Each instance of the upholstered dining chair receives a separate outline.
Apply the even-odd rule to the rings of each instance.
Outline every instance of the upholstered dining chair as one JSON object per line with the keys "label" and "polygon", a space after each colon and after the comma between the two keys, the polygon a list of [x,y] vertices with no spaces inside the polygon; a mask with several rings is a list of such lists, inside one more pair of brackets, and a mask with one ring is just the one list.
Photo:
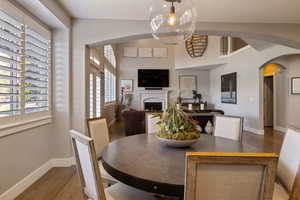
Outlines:
{"label": "upholstered dining chair", "polygon": [[98,162],[96,157],[96,153],[93,139],[73,130],[70,131],[72,140],[72,144],[74,149],[77,169],[80,180],[82,192],[84,199],[95,200],[150,200],[154,199],[152,194],[133,188],[121,183],[117,183],[105,189],[102,182],[101,173],[99,169]]}
{"label": "upholstered dining chair", "polygon": [[160,130],[158,124],[157,126],[157,122],[161,119],[158,117],[154,117],[154,114],[150,113],[146,113],[146,133],[148,134],[152,134],[158,132]]}
{"label": "upholstered dining chair", "polygon": [[212,152],[208,153],[202,152],[191,152],[186,154],[186,172],[185,195],[185,200],[235,200],[270,200],[272,199],[275,180],[278,157],[276,154],[270,153],[216,153]]}
{"label": "upholstered dining chair", "polygon": [[273,200],[300,200],[300,131],[293,130],[289,128],[286,133],[280,154],[279,158],[279,162],[278,166],[277,175],[279,181],[275,184],[275,188]]}
{"label": "upholstered dining chair", "polygon": [[242,140],[243,126],[243,118],[241,117],[230,116],[222,115],[216,115],[214,119],[214,135],[217,136],[226,138],[234,140],[240,141]]}
{"label": "upholstered dining chair", "polygon": [[93,143],[95,148],[96,154],[97,159],[100,160],[99,163],[100,168],[102,176],[103,179],[110,184],[110,183],[114,183],[118,181],[111,176],[110,176],[103,167],[101,159],[101,154],[105,147],[109,144],[110,140],[109,130],[108,127],[107,122],[105,118],[99,117],[101,118],[95,118],[89,119],[87,120],[88,132],[88,136],[92,138],[94,141]]}

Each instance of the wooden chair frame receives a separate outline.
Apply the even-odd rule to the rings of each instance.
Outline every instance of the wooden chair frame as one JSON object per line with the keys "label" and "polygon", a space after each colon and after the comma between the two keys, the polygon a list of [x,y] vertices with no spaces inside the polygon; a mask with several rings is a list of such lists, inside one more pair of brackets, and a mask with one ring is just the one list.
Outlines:
{"label": "wooden chair frame", "polygon": [[92,139],[73,130],[70,131],[70,132],[76,161],[76,165],[81,185],[82,192],[83,196],[86,200],[87,199],[91,198],[86,194],[86,192],[84,189],[86,185],[85,183],[80,161],[76,141],[77,141],[83,144],[88,145],[89,149],[89,155],[91,156],[92,160],[93,169],[95,181],[97,185],[97,189],[98,197],[102,200],[106,200],[106,198],[103,185],[102,184],[102,180],[99,168],[98,162],[96,158],[96,152],[94,146],[93,139]]}
{"label": "wooden chair frame", "polygon": [[236,116],[226,115],[222,115],[216,114],[214,117],[214,128],[213,135],[215,135],[216,131],[216,118],[219,117],[235,118],[241,119],[240,120],[240,126],[239,137],[239,141],[243,142],[242,141],[243,137],[244,122],[244,118],[242,117]]}
{"label": "wooden chair frame", "polygon": [[263,195],[262,193],[263,200],[271,200],[273,196],[274,185],[276,176],[276,171],[278,160],[278,156],[273,153],[221,153],[207,152],[209,153],[203,152],[189,152],[186,156],[186,169],[185,192],[185,200],[196,200],[196,194],[195,196],[196,188],[196,172],[198,164],[228,164],[228,165],[232,164],[256,165],[260,165],[265,167],[263,184]]}
{"label": "wooden chair frame", "polygon": [[[92,137],[91,134],[90,129],[89,122],[98,120],[105,119],[107,124],[107,120],[105,117],[97,117],[95,118],[90,118],[86,120],[88,131],[88,136],[91,137]],[[110,130],[108,126],[108,124],[107,127],[109,135],[109,142],[111,142],[111,139]]]}
{"label": "wooden chair frame", "polygon": [[299,166],[296,177],[295,178],[292,191],[290,195],[290,196],[289,200],[299,200],[300,198],[300,164]]}
{"label": "wooden chair frame", "polygon": [[[280,177],[277,177],[277,180],[282,186],[289,194],[289,200],[300,200],[300,165],[299,165],[295,179],[293,185],[292,191],[289,192],[289,191],[285,185],[284,186],[282,179],[281,181]],[[300,129],[299,129],[295,127],[289,126],[288,129],[290,129],[300,133]]]}

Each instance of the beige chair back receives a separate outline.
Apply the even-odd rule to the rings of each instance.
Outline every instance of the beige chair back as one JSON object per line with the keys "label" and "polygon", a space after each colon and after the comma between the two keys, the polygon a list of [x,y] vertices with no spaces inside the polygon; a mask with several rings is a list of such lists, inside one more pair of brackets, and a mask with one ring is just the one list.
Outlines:
{"label": "beige chair back", "polygon": [[95,118],[91,119],[88,119],[87,121],[88,127],[88,131],[89,137],[93,138],[95,147],[96,153],[97,158],[100,158],[102,152],[106,146],[107,145],[108,145],[110,141],[110,137],[108,127],[107,122],[105,118]]}
{"label": "beige chair back", "polygon": [[73,130],[70,131],[76,160],[76,164],[81,184],[82,192],[85,199],[98,200],[106,200],[100,172],[97,159],[96,158],[95,150],[94,146],[93,139],[88,137]]}
{"label": "beige chair back", "polygon": [[237,153],[216,153],[194,152],[192,153],[187,153],[186,162],[185,200],[203,200],[201,199],[210,200],[272,200],[278,156],[272,153],[265,154]]}
{"label": "beige chair back", "polygon": [[278,171],[277,171],[279,179],[288,191],[291,192],[293,189],[294,182],[300,165],[300,132],[295,131],[297,130],[288,129],[286,133],[282,147],[280,154],[278,167]]}
{"label": "beige chair back", "polygon": [[158,125],[157,126],[157,122],[161,119],[158,117],[153,118],[154,114],[148,113],[146,113],[146,132],[147,134],[151,133],[149,134],[157,133],[160,129]]}
{"label": "beige chair back", "polygon": [[217,136],[226,138],[234,140],[240,141],[242,140],[243,124],[243,118],[241,117],[228,116],[220,115],[216,115],[214,121],[214,135]]}

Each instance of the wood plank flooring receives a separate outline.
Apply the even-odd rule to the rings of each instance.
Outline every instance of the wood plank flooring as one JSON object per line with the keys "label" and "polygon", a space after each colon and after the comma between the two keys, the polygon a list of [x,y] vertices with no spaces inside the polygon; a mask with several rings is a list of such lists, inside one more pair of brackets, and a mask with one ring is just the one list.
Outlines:
{"label": "wood plank flooring", "polygon": [[[84,200],[81,194],[80,183],[76,171],[76,167],[70,167],[66,168],[54,168],[52,169],[40,179],[20,195],[15,200]],[[244,133],[243,143],[251,145],[256,147],[265,149],[267,151],[272,151],[278,153],[280,152],[281,147],[284,135],[283,133],[270,129],[266,129],[266,132],[264,136],[257,135],[249,132]],[[123,125],[120,123],[116,123],[110,129],[113,140],[121,138],[125,136]]]}

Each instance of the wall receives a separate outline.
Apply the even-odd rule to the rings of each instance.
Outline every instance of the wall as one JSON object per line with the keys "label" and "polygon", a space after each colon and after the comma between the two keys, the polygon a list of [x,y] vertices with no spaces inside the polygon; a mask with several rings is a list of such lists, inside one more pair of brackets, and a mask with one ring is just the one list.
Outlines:
{"label": "wall", "polygon": [[276,128],[280,130],[284,129],[290,126],[297,127],[295,128],[300,128],[300,105],[299,107],[300,99],[300,95],[291,95],[291,77],[300,77],[300,55],[293,55],[289,56],[286,56],[276,59],[271,62],[281,64],[285,69],[281,71],[275,75],[276,84],[275,88],[276,92]]}
{"label": "wall", "polygon": [[[130,41],[126,43],[119,44],[117,49],[118,49],[119,74],[119,79],[132,79],[134,83],[134,86],[132,107],[136,109],[140,109],[139,98],[139,91],[144,90],[143,88],[137,88],[137,70],[142,68],[169,69],[170,71],[170,87],[166,89],[169,90],[170,98],[172,101],[176,101],[178,94],[179,85],[178,76],[181,75],[197,75],[197,88],[199,92],[203,94],[204,98],[208,98],[209,92],[209,80],[208,71],[198,70],[175,70],[174,61],[175,63],[175,50],[174,46],[166,46],[162,44],[158,41],[154,39],[145,39],[143,40],[138,40]],[[123,56],[124,47],[133,47],[164,48],[168,48],[168,56],[165,58],[129,58]]]}
{"label": "wall", "polygon": [[[263,134],[263,111],[262,106],[263,98],[262,87],[259,68],[271,60],[283,55],[293,54],[300,51],[292,48],[277,45],[261,51],[257,51],[251,47],[249,47],[227,58],[227,64],[212,70],[210,74],[210,91],[211,101],[215,106],[217,108],[224,110],[226,115],[232,115],[243,116],[245,119],[245,129],[256,133]],[[233,72],[237,72],[237,104],[225,104],[221,103],[221,75]],[[251,58],[251,62],[249,62],[249,58]]]}

